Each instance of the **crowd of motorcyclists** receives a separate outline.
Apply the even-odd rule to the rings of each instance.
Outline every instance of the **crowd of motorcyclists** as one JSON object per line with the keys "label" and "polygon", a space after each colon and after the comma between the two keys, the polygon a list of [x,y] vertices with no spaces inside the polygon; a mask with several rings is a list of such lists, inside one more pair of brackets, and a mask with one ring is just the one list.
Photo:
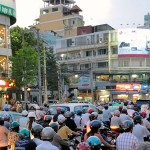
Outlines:
{"label": "crowd of motorcyclists", "polygon": [[22,110],[22,117],[17,121],[10,122],[9,109],[7,108],[4,109],[4,115],[0,119],[0,150],[102,150],[116,149],[119,150],[150,150],[150,139],[149,141],[150,133],[150,124],[149,120],[150,116],[149,109],[143,110],[132,103],[126,103],[112,109],[111,104],[107,103],[99,107],[99,112],[94,111],[91,107],[86,110],[77,110],[73,112],[67,111],[62,107],[57,107],[56,109],[57,113],[54,115],[47,113],[47,108],[46,104],[41,107],[37,106],[35,111]]}

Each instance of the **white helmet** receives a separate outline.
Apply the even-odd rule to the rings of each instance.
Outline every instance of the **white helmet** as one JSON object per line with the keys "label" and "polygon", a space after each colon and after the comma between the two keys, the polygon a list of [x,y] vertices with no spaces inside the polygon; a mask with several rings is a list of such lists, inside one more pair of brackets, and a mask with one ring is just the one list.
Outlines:
{"label": "white helmet", "polygon": [[40,110],[40,108],[37,104],[36,109],[36,110]]}
{"label": "white helmet", "polygon": [[63,115],[59,115],[57,120],[59,124],[60,123],[64,123],[66,119]]}
{"label": "white helmet", "polygon": [[35,119],[35,112],[29,112],[28,115],[28,117],[34,117]]}
{"label": "white helmet", "polygon": [[55,134],[55,131],[50,127],[47,127],[43,128],[43,129],[41,133],[41,139],[43,140],[46,139],[44,140],[48,139],[46,140],[52,140]]}
{"label": "white helmet", "polygon": [[90,113],[92,114],[96,117],[98,117],[98,113],[96,112],[94,112]]}
{"label": "white helmet", "polygon": [[22,112],[22,116],[27,116],[28,115],[28,111],[24,110]]}

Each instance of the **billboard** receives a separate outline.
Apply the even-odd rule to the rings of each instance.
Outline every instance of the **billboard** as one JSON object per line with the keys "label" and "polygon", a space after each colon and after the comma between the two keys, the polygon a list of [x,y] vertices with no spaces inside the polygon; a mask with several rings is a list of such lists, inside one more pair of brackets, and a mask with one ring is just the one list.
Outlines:
{"label": "billboard", "polygon": [[79,76],[78,81],[78,89],[81,90],[82,89],[87,90],[91,88],[90,84],[91,86],[90,81],[90,77],[87,73],[87,75],[83,75]]}
{"label": "billboard", "polygon": [[139,57],[143,56],[150,57],[150,30],[146,29],[139,29],[135,28],[131,28],[129,29],[118,29],[118,56],[141,56]]}

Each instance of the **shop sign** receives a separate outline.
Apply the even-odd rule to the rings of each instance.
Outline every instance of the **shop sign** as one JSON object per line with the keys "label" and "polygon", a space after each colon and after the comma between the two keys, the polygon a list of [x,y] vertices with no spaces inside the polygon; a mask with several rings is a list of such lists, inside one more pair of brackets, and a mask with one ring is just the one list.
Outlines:
{"label": "shop sign", "polygon": [[3,14],[10,16],[16,17],[15,16],[15,10],[14,9],[0,4],[0,13]]}
{"label": "shop sign", "polygon": [[140,90],[141,88],[141,84],[116,84],[116,90]]}
{"label": "shop sign", "polygon": [[78,82],[78,89],[83,89],[87,90],[91,88],[90,85],[90,79],[89,75],[83,75],[79,77]]}

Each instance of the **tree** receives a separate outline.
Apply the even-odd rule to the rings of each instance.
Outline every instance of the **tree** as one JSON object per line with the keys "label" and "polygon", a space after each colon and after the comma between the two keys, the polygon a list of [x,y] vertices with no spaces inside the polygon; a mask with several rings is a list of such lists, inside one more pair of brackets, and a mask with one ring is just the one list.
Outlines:
{"label": "tree", "polygon": [[24,41],[25,42],[29,44],[29,45],[34,47],[36,44],[36,37],[35,39],[34,34],[29,30],[31,29],[26,28],[22,28],[18,26],[17,26],[10,28],[10,32],[11,42],[12,55],[14,56],[16,52],[17,51],[21,49],[22,49]]}
{"label": "tree", "polygon": [[[53,91],[58,89],[58,72],[57,74],[58,68],[55,53],[54,55],[53,51],[51,47],[50,49],[46,50],[46,64],[47,80],[47,86],[48,90]],[[42,74],[42,77],[44,77],[44,74]],[[42,70],[44,69],[42,66]]]}
{"label": "tree", "polygon": [[12,63],[12,78],[15,78],[16,84],[16,88],[17,86],[20,91],[20,89],[23,85],[25,88],[34,84],[37,78],[37,72],[38,56],[36,51],[32,47],[25,43],[22,49],[19,49],[14,56],[10,57],[10,59]]}

